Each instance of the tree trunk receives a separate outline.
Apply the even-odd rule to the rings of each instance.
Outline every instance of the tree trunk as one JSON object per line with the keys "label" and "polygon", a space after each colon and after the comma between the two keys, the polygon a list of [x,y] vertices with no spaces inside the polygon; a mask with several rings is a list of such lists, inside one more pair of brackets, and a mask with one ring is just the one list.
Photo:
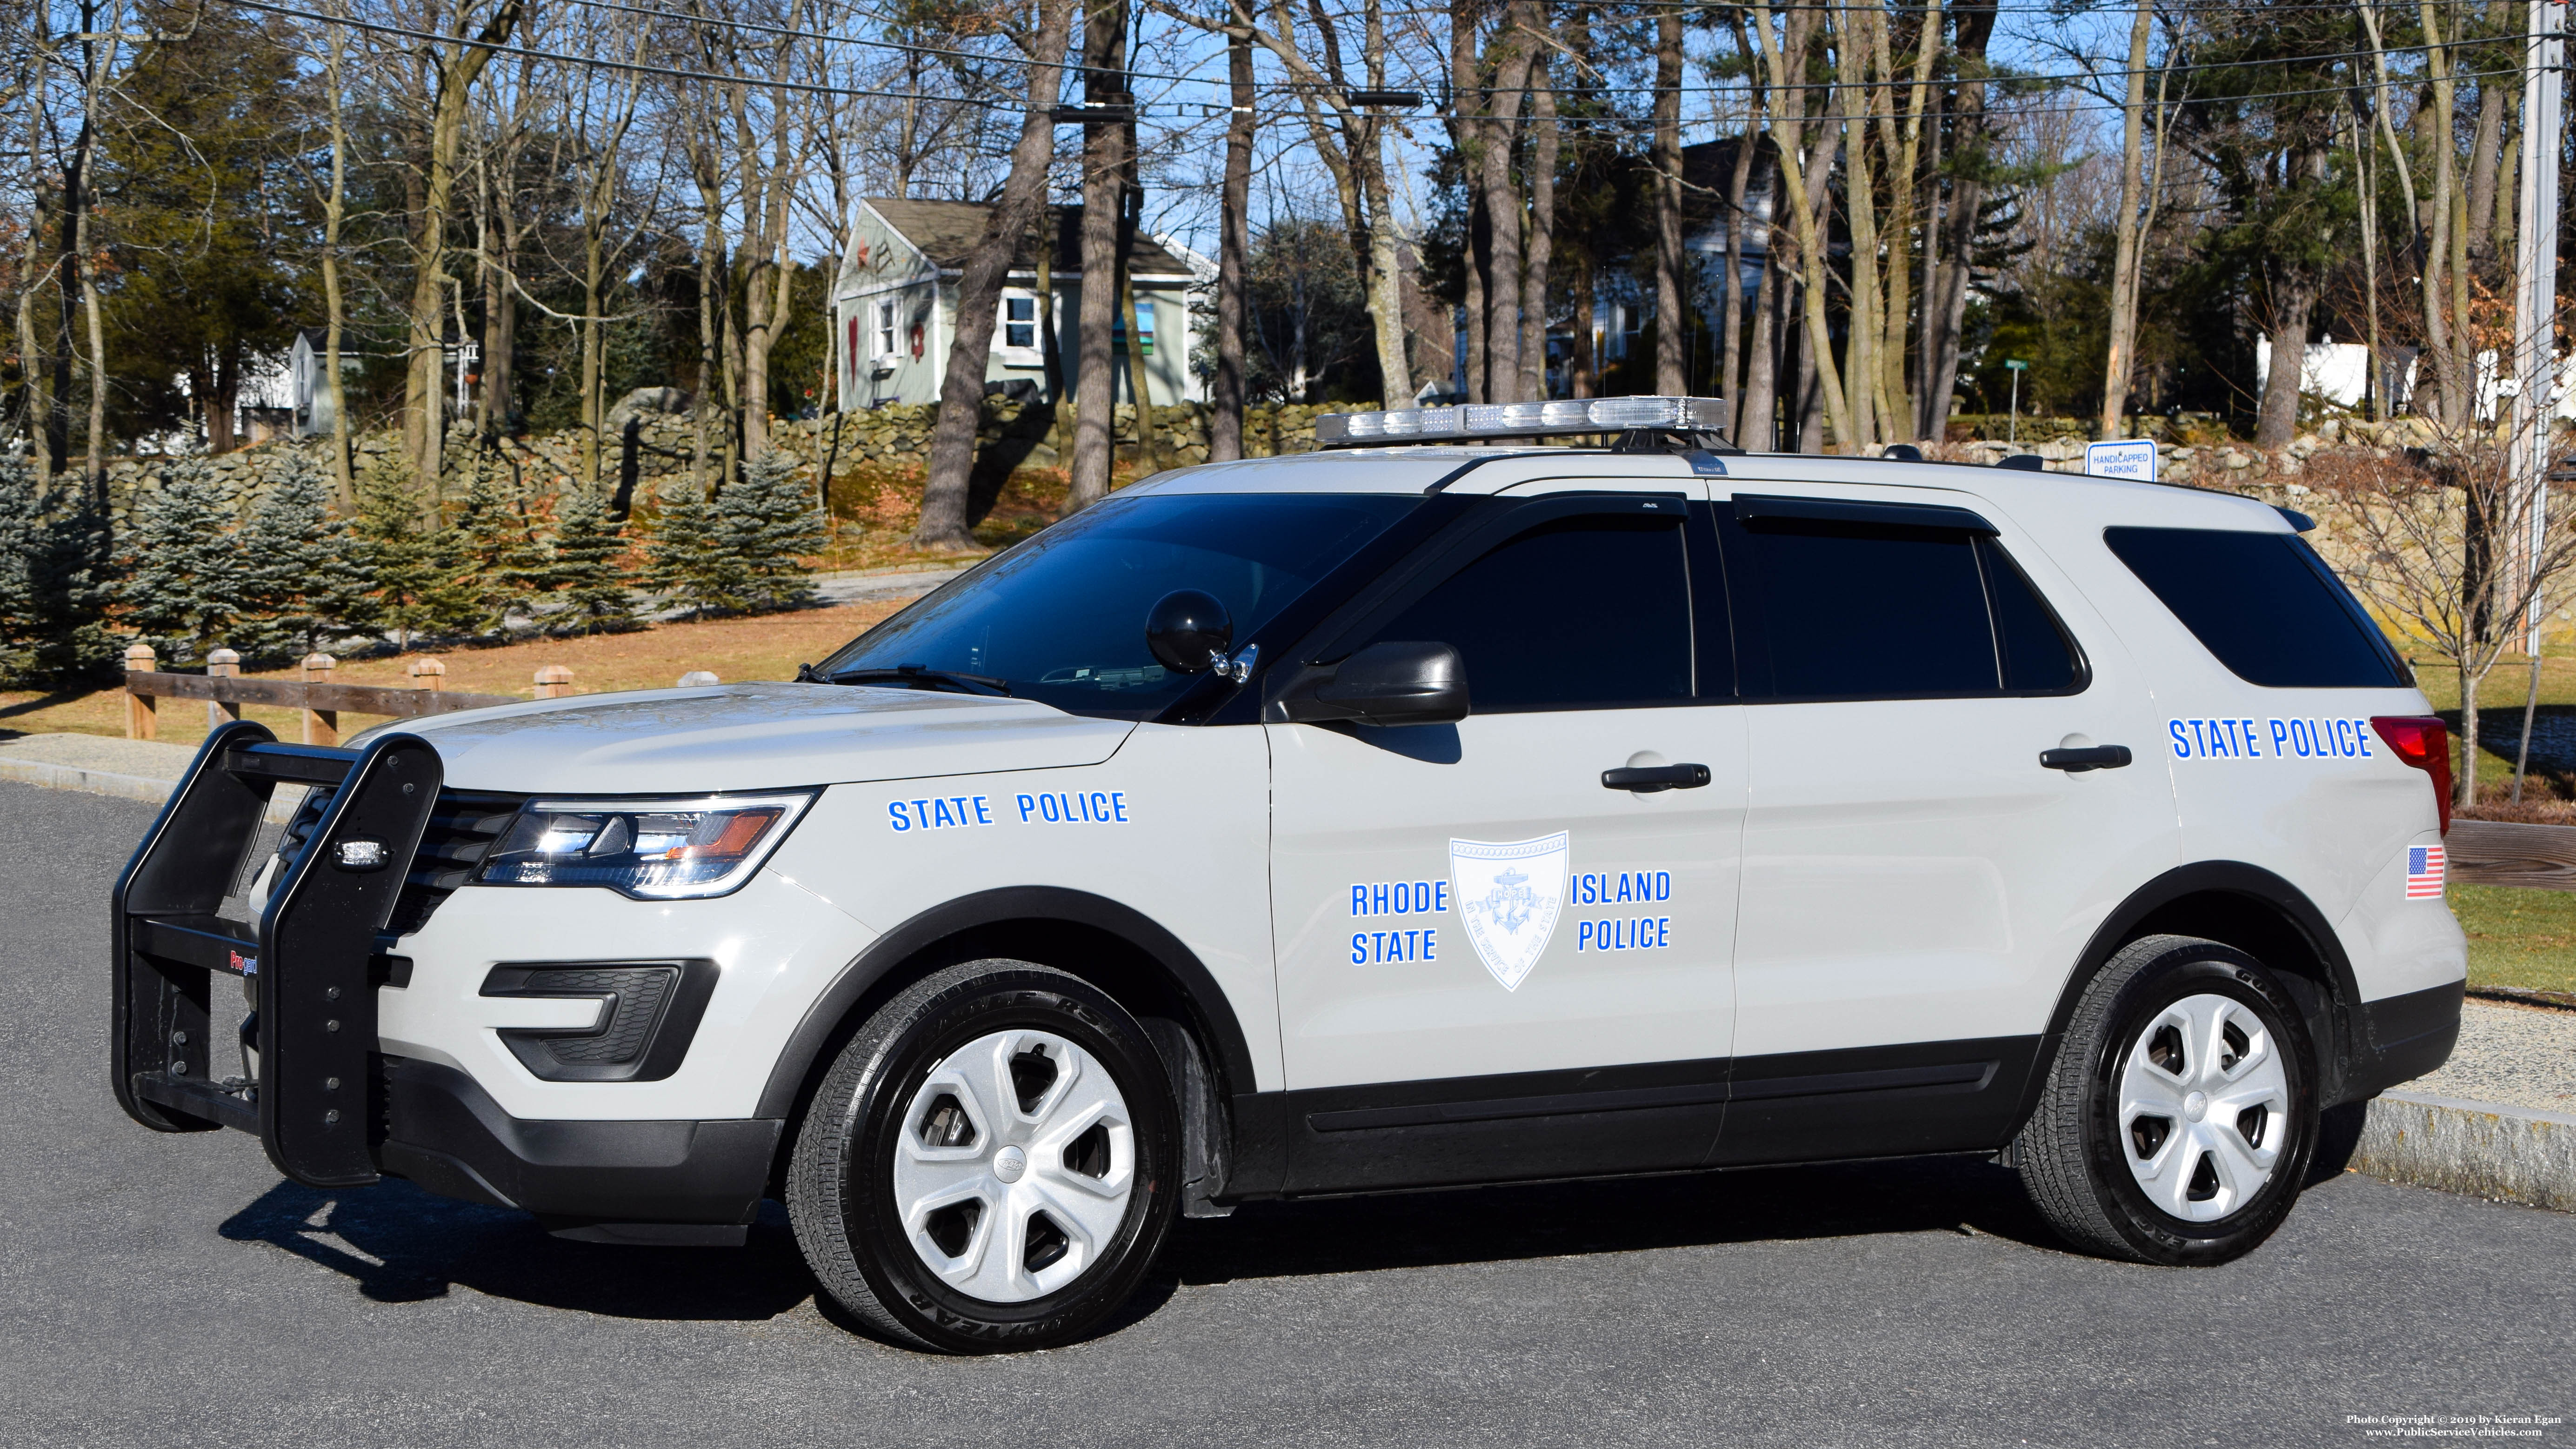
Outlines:
{"label": "tree trunk", "polygon": [[2466,249],[2474,264],[2485,270],[2495,259],[2493,221],[2496,214],[2504,117],[2512,102],[2506,85],[2519,85],[2519,77],[2486,76],[2478,83],[2478,105],[2471,153],[2467,194],[2469,224],[2465,239]]}
{"label": "tree trunk", "polygon": [[2271,333],[2271,361],[2258,408],[2255,444],[2266,449],[2286,446],[2295,436],[2303,374],[2304,350],[2317,289],[2315,279],[2302,270],[2284,269],[2270,287],[2274,318]]}
{"label": "tree trunk", "polygon": [[345,81],[343,70],[345,35],[339,26],[328,27],[326,81],[330,89],[329,112],[330,179],[325,204],[324,245],[321,258],[326,307],[324,386],[331,412],[330,455],[335,501],[345,515],[354,515],[356,508],[345,385],[342,375],[342,347],[345,322],[345,306],[338,264],[341,233],[344,219],[347,142],[344,111]]}
{"label": "tree trunk", "polygon": [[698,251],[698,288],[699,376],[693,404],[692,487],[700,500],[708,496],[713,475],[710,468],[710,427],[719,398],[718,317],[725,301],[721,196],[717,193],[712,144],[701,138],[704,151],[691,158],[701,197],[701,230]]}
{"label": "tree trunk", "polygon": [[1484,279],[1490,266],[1490,230],[1486,225],[1481,195],[1471,194],[1468,206],[1468,245],[1463,268],[1462,310],[1466,333],[1463,400],[1469,404],[1492,401],[1487,384],[1490,371]]}
{"label": "tree trunk", "polygon": [[2109,334],[2099,436],[2107,441],[2125,436],[2123,425],[2136,330],[2138,256],[2140,244],[2139,194],[2143,183],[2144,107],[2153,7],[2141,0],[2133,16],[2128,53],[2128,72],[2123,108],[2121,185],[2116,219]]}
{"label": "tree trunk", "polygon": [[1243,326],[1245,271],[1248,248],[1248,206],[1254,123],[1254,74],[1248,9],[1238,2],[1233,13],[1237,32],[1227,39],[1231,107],[1220,203],[1219,272],[1216,306],[1216,370],[1209,427],[1209,461],[1232,461],[1243,457],[1242,436],[1245,389]]}
{"label": "tree trunk", "polygon": [[1983,200],[1983,174],[1986,164],[1984,127],[1986,51],[1998,13],[1994,3],[1966,4],[1956,7],[1957,26],[1954,42],[1958,69],[1963,77],[1955,102],[1953,181],[1943,235],[1944,256],[1935,295],[1925,297],[1927,321],[1933,333],[1926,344],[1926,392],[1922,408],[1937,430],[1945,431],[1950,402],[1956,387],[1964,312],[1973,274],[1973,243]]}
{"label": "tree trunk", "polygon": [[413,292],[410,302],[405,404],[407,458],[426,492],[431,522],[437,517],[444,438],[443,362],[446,225],[453,206],[456,164],[472,85],[496,51],[490,47],[507,42],[524,10],[525,0],[501,0],[472,43],[456,43],[444,52],[431,48],[431,61],[439,77],[430,135]]}
{"label": "tree trunk", "polygon": [[1683,18],[1679,7],[1665,4],[1656,10],[1656,89],[1652,104],[1656,245],[1655,288],[1656,313],[1655,390],[1661,395],[1676,396],[1688,393],[1686,357],[1687,333],[1682,221],[1681,85],[1683,74]]}
{"label": "tree trunk", "polygon": [[1778,445],[1778,361],[1781,273],[1775,224],[1755,290],[1752,325],[1742,401],[1735,409],[1736,427],[1731,440],[1749,451],[1774,451]]}
{"label": "tree trunk", "polygon": [[1527,342],[1520,304],[1520,281],[1523,264],[1522,205],[1512,163],[1520,108],[1524,102],[1533,56],[1529,0],[1515,0],[1491,48],[1492,72],[1476,165],[1490,239],[1486,287],[1487,319],[1488,401],[1520,401],[1521,352]]}
{"label": "tree trunk", "polygon": [[[1724,291],[1718,363],[1720,372],[1719,394],[1731,412],[1727,433],[1741,445],[1742,415],[1744,300],[1742,281],[1745,233],[1747,225],[1746,200],[1758,138],[1749,118],[1738,139],[1734,165],[1729,178],[1725,215],[1727,242],[1724,261]],[[1740,49],[1749,48],[1739,24],[1737,34]]]}
{"label": "tree trunk", "polygon": [[1798,452],[1802,454],[1820,454],[1825,448],[1825,409],[1827,405],[1827,391],[1819,361],[1826,358],[1825,350],[1817,342],[1819,308],[1810,306],[1799,319],[1794,393]]}
{"label": "tree trunk", "polygon": [[[1014,252],[1046,201],[1046,171],[1053,152],[1052,112],[1059,99],[1063,61],[1072,26],[1074,0],[1040,0],[1037,34],[1031,47],[1027,111],[1002,191],[958,282],[957,323],[943,379],[940,406],[933,434],[920,524],[913,541],[919,547],[967,552],[978,548],[967,531],[968,494],[991,341],[1000,295]],[[1086,273],[1085,304],[1102,279]]]}
{"label": "tree trunk", "polygon": [[[1531,73],[1532,148],[1528,166],[1530,211],[1519,309],[1531,333],[1530,345],[1524,348],[1520,373],[1520,396],[1525,399],[1548,398],[1546,343],[1555,210],[1555,177],[1560,155],[1560,127],[1546,54],[1542,52]],[[1404,406],[1390,397],[1389,407]]]}
{"label": "tree trunk", "polygon": [[1575,399],[1595,397],[1597,387],[1597,366],[1594,319],[1597,304],[1594,262],[1586,254],[1574,271],[1571,283],[1573,324],[1568,373],[1568,394]]}
{"label": "tree trunk", "polygon": [[[86,440],[88,485],[101,517],[106,517],[108,505],[104,418],[109,387],[91,227],[95,206],[81,208],[75,230],[82,304],[87,330],[89,387]],[[122,6],[111,2],[102,18],[93,13],[85,17],[93,32],[104,32],[89,42],[94,48],[84,91],[84,140],[98,136],[101,98],[117,46]],[[92,142],[82,165],[85,173],[94,162],[95,150]]]}
{"label": "tree trunk", "polygon": [[[1086,123],[1082,159],[1083,206],[1075,390],[1075,434],[1065,511],[1067,516],[1106,496],[1114,461],[1114,360],[1112,339],[1117,313],[1117,244],[1126,170],[1123,127],[1109,124]],[[1125,0],[1092,0],[1085,11],[1083,34],[1086,100],[1101,100],[1124,91]]]}

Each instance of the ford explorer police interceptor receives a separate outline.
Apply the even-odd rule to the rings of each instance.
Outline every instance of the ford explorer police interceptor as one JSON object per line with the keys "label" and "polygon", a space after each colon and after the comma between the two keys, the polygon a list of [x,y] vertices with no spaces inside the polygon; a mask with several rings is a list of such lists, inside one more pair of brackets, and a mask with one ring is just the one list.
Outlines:
{"label": "ford explorer police interceptor", "polygon": [[[150,1128],[252,1130],[285,1175],[327,1189],[396,1176],[597,1242],[738,1244],[764,1198],[780,1199],[823,1290],[893,1340],[959,1352],[1042,1346],[1083,1334],[1140,1282],[1173,1220],[1259,1199],[1931,1153],[1995,1154],[2071,1244],[2149,1264],[2225,1263],[2270,1235],[2303,1187],[2323,1112],[2436,1068],[2457,1036],[2466,952],[2441,894],[2450,745],[2403,663],[2282,512],[2240,496],[1987,467],[1736,453],[1714,434],[1708,400],[1630,399],[1328,417],[1323,452],[1168,471],[978,565],[789,681],[581,697],[433,716],[329,750],[277,743],[255,722],[216,731],[115,887],[115,1093]],[[213,1039],[212,975],[238,976],[254,1007],[235,1041]],[[281,788],[307,792],[283,829],[262,822]],[[1520,441],[1578,431],[1617,437],[1606,449]]]}

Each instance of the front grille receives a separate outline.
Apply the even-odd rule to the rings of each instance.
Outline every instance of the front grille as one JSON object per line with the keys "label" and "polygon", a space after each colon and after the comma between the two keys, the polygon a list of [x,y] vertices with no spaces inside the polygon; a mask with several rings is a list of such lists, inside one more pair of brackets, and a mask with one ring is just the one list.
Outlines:
{"label": "front grille", "polygon": [[442,788],[386,931],[396,937],[420,930],[443,901],[470,878],[529,797],[523,795]]}

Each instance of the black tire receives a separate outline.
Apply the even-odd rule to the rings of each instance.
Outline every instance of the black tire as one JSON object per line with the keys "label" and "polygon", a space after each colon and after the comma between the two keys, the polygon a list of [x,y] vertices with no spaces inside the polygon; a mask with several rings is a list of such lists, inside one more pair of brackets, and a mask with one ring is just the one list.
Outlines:
{"label": "black tire", "polygon": [[[2209,1266],[2237,1259],[2265,1241],[2285,1218],[2305,1182],[2318,1134],[2315,1055],[2302,1014],[2269,971],[2248,954],[2211,940],[2159,934],[2126,945],[2085,988],[2068,1023],[2035,1112],[2014,1143],[2014,1159],[2029,1198],[2056,1231],[2077,1248],[2115,1259],[2174,1266]],[[2168,1211],[2148,1195],[2130,1161],[2151,1162],[2162,1117],[2119,1122],[2119,1083],[2131,1053],[2176,1004],[2201,996],[2226,997],[2249,1008],[2273,1043],[2286,1083],[2286,1108],[2278,1113],[2279,1139],[2261,1137],[2268,1121],[2257,1119],[2256,1140],[2276,1154],[2268,1178],[2222,1215],[2197,1222]],[[2214,1168],[2195,1163],[2166,1169],[2194,1173],[2181,1185],[2196,1191]]]}
{"label": "black tire", "polygon": [[[1143,1029],[1115,1001],[1088,983],[1052,968],[1014,960],[981,960],[943,969],[906,988],[868,1019],[834,1060],[797,1132],[787,1183],[788,1210],[799,1247],[822,1289],[863,1323],[898,1344],[961,1353],[1020,1351],[1055,1346],[1081,1337],[1119,1307],[1139,1286],[1167,1232],[1177,1206],[1179,1113],[1164,1068]],[[960,1049],[994,1033],[1026,1028],[1070,1041],[1104,1067],[1124,1100],[1133,1152],[1126,1208],[1104,1246],[1072,1280],[1024,1301],[998,1302],[965,1294],[936,1274],[908,1235],[894,1191],[898,1135],[931,1073]]]}

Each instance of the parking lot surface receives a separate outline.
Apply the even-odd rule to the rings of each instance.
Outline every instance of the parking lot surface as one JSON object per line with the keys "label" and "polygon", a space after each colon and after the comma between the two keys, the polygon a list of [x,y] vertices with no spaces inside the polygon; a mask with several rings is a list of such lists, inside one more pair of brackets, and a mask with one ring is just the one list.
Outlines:
{"label": "parking lot surface", "polygon": [[[1227,1220],[1183,1223],[1151,1289],[1103,1336],[1057,1352],[976,1361],[918,1356],[858,1336],[821,1311],[775,1207],[743,1250],[652,1250],[559,1242],[521,1215],[433,1198],[401,1182],[330,1194],[283,1182],[245,1134],[155,1135],[125,1120],[107,1090],[107,889],[152,811],[132,802],[0,783],[0,1059],[13,1100],[0,1115],[0,1443],[15,1445],[618,1444],[623,1445],[2360,1444],[2374,1415],[2565,1415],[2576,1409],[2576,1218],[2342,1176],[2311,1192],[2270,1245],[2225,1269],[2172,1271],[2102,1263],[2056,1249],[2001,1168],[1948,1159],[1248,1207]],[[2557,1423],[2536,1442],[2576,1445],[2576,1427]]]}

